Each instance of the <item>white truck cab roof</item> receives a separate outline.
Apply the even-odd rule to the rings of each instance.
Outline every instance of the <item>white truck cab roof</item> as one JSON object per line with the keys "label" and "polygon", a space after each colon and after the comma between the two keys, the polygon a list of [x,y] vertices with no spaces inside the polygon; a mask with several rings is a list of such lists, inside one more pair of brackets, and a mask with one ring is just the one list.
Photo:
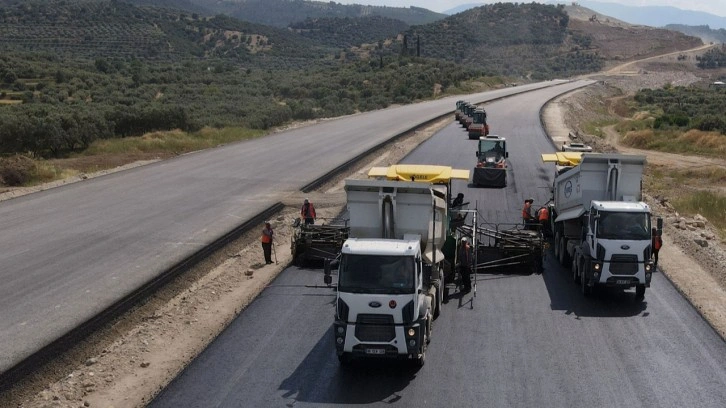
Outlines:
{"label": "white truck cab roof", "polygon": [[646,204],[642,202],[628,201],[592,201],[592,207],[599,211],[631,212],[650,212],[650,207]]}
{"label": "white truck cab roof", "polygon": [[353,238],[349,238],[344,244],[341,252],[345,254],[385,255],[390,256],[414,256],[420,252],[420,240],[403,240],[387,239],[369,238],[365,239]]}

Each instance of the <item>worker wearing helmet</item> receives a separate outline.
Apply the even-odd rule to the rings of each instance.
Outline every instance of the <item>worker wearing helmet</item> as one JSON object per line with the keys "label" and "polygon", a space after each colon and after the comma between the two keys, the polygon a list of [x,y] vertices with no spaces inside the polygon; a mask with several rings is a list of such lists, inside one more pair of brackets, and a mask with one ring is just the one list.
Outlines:
{"label": "worker wearing helmet", "polygon": [[301,208],[301,219],[303,219],[306,224],[313,224],[316,217],[315,209],[312,203],[305,197],[304,202]]}
{"label": "worker wearing helmet", "polygon": [[525,229],[530,229],[532,228],[527,228],[538,221],[535,218],[532,213],[532,205],[534,201],[532,197],[525,200],[524,205],[522,210],[522,214],[523,222],[525,226]]}
{"label": "worker wearing helmet", "polygon": [[265,262],[267,264],[272,264],[271,252],[272,248],[274,232],[269,221],[265,221],[265,226],[262,231],[261,240]]}
{"label": "worker wearing helmet", "polygon": [[470,278],[472,262],[472,257],[471,248],[468,241],[468,237],[463,237],[460,244],[459,249],[458,257],[459,265],[459,269],[461,277],[461,285],[463,286],[462,293],[469,293],[471,290],[471,278]]}

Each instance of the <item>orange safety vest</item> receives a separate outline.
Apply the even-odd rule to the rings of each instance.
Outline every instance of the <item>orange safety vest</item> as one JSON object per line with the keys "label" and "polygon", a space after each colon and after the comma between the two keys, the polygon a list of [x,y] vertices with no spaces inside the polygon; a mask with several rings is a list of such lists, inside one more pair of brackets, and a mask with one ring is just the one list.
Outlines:
{"label": "orange safety vest", "polygon": [[654,248],[657,252],[662,246],[662,240],[661,236],[657,235],[654,238]]}
{"label": "orange safety vest", "polygon": [[308,210],[306,215],[305,203],[301,208],[301,216],[304,218],[317,218],[315,210],[313,205],[310,201],[307,205],[308,205]]}
{"label": "orange safety vest", "polygon": [[[263,231],[261,238],[261,242],[264,243],[271,243],[272,241],[273,230],[265,228]],[[269,234],[265,233],[269,231]]]}
{"label": "orange safety vest", "polygon": [[546,207],[542,207],[539,211],[538,217],[540,222],[545,221],[547,221],[549,218],[549,212],[547,208]]}

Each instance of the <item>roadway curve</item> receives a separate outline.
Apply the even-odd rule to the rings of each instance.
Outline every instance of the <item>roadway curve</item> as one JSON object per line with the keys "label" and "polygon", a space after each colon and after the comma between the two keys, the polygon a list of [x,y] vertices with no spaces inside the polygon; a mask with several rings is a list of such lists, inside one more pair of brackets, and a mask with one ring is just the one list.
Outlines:
{"label": "roadway curve", "polygon": [[[356,156],[421,123],[452,111],[456,98],[449,97],[440,100],[361,114],[187,155],[170,160],[25,196],[0,203],[0,336],[0,375],[22,361],[155,279],[162,273],[278,201],[291,191],[295,191]],[[550,81],[476,94],[468,96],[472,102],[488,100],[532,89],[556,85],[566,81]]]}
{"label": "roadway curve", "polygon": [[[322,283],[322,271],[287,268],[200,356],[151,403],[149,407],[284,407],[348,405],[383,406],[397,402],[400,406],[513,407],[614,406],[657,407],[721,407],[726,399],[726,344],[662,275],[656,274],[644,302],[635,301],[633,291],[600,293],[591,299],[584,298],[565,272],[549,255],[543,275],[500,274],[479,276],[477,296],[471,309],[472,296],[448,302],[435,325],[425,367],[420,370],[394,362],[363,362],[341,370],[334,352],[332,329],[334,292],[305,286]],[[566,89],[560,86],[496,102],[487,106],[493,132],[508,137],[510,152],[509,186],[503,189],[469,189],[465,183],[455,186],[455,191],[464,191],[470,201],[477,202],[480,213],[490,222],[517,222],[523,198],[533,196],[537,204],[546,201],[554,170],[552,165],[542,165],[539,154],[554,149],[540,126],[539,111],[545,101]],[[475,145],[458,125],[452,123],[409,155],[404,162],[428,162],[468,168],[475,166]]]}

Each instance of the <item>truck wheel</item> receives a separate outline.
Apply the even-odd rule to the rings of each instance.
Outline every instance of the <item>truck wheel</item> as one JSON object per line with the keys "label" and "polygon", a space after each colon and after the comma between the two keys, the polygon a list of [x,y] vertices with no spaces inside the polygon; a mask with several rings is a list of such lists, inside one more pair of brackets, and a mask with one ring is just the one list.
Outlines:
{"label": "truck wheel", "polygon": [[558,231],[555,235],[554,240],[554,254],[555,258],[559,263],[560,255],[560,245],[559,247],[560,234]]}
{"label": "truck wheel", "polygon": [[567,239],[564,237],[560,237],[558,244],[559,248],[559,260],[561,265],[566,268],[569,266],[570,260],[569,254],[567,252]]}
{"label": "truck wheel", "polygon": [[428,341],[428,336],[424,335],[424,340],[421,346],[421,351],[420,355],[421,356],[416,359],[416,366],[420,368],[424,366],[425,364],[426,352]]}
{"label": "truck wheel", "polygon": [[584,297],[588,297],[591,295],[593,291],[593,287],[587,285],[586,282],[586,278],[584,273],[582,273],[581,275],[580,273],[581,290]]}
{"label": "truck wheel", "polygon": [[352,361],[352,356],[348,353],[343,353],[339,355],[338,354],[338,359],[341,366],[346,366],[350,365]]}
{"label": "truck wheel", "polygon": [[640,284],[636,285],[636,291],[635,295],[636,299],[644,299],[645,292],[646,290],[646,286],[643,284]]}
{"label": "truck wheel", "polygon": [[434,319],[439,318],[442,305],[443,292],[441,283],[440,279],[438,282],[434,282],[433,284],[436,289],[436,297],[434,309],[433,317]]}

